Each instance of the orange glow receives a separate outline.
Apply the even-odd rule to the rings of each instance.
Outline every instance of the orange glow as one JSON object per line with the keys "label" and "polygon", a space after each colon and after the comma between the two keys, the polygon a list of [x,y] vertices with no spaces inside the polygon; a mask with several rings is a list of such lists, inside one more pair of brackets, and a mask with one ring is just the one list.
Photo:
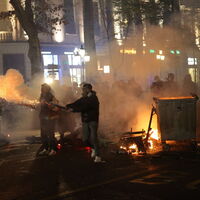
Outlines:
{"label": "orange glow", "polygon": [[24,81],[23,77],[17,70],[13,69],[9,69],[6,73],[5,75],[1,75],[0,78],[0,98],[7,100],[5,101],[13,102],[21,104],[35,104],[39,102],[36,100],[31,100],[27,98],[24,94],[25,94],[27,88],[24,85]]}
{"label": "orange glow", "polygon": [[195,97],[191,96],[179,96],[177,97],[162,97],[157,99],[162,100],[169,100],[167,99],[171,100],[170,99],[174,100],[177,99],[191,99],[191,98],[195,99]]}
{"label": "orange glow", "polygon": [[149,142],[149,149],[153,149],[153,141],[151,140],[147,141]]}
{"label": "orange glow", "polygon": [[130,149],[136,150],[137,149],[137,145],[135,144],[131,144],[133,145],[129,146],[129,150]]}
{"label": "orange glow", "polygon": [[[159,141],[160,138],[159,135],[157,128],[157,116],[158,115],[154,114],[152,119],[151,126],[152,128],[149,133],[149,137],[148,139],[149,147],[148,145],[149,150],[155,150],[157,149],[157,145]],[[148,109],[142,108],[140,114],[138,117],[137,130],[145,129],[146,127],[146,132],[147,134],[147,129],[149,124],[150,118],[150,112]],[[127,148],[122,148],[127,151],[131,150],[135,150],[135,154],[139,153],[138,150],[137,146],[136,144],[132,144],[126,149]],[[146,137],[146,133],[143,138],[144,140]]]}
{"label": "orange glow", "polygon": [[150,132],[150,139],[152,139],[159,140],[159,136],[158,131],[157,129],[152,129]]}

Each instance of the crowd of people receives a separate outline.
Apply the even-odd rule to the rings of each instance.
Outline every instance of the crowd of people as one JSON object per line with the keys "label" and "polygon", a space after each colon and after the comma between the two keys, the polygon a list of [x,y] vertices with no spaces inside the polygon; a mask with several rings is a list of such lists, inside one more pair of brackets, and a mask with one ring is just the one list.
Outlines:
{"label": "crowd of people", "polygon": [[154,79],[154,80],[150,87],[151,91],[153,95],[161,97],[164,96],[190,96],[193,94],[198,94],[198,88],[196,83],[192,81],[191,75],[190,74],[186,74],[181,84],[178,84],[176,80],[175,82],[175,76],[173,73],[169,73],[165,81],[161,80],[159,76],[155,76]]}

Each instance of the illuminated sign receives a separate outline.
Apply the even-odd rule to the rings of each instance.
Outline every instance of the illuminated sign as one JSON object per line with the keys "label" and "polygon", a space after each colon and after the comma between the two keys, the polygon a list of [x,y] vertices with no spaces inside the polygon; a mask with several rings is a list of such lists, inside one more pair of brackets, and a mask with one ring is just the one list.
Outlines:
{"label": "illuminated sign", "polygon": [[151,53],[155,53],[155,50],[154,49],[150,49],[149,52]]}
{"label": "illuminated sign", "polygon": [[122,49],[121,48],[120,53],[129,54],[136,54],[138,52],[134,49]]}

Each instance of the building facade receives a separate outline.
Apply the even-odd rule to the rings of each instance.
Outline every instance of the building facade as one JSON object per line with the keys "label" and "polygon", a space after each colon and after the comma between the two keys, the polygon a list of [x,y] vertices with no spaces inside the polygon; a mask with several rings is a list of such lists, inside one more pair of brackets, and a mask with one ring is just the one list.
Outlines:
{"label": "building facade", "polygon": [[[110,81],[111,74],[119,79],[128,79],[137,74],[138,79],[142,76],[147,80],[154,75],[158,74],[164,77],[167,72],[173,72],[177,75],[177,79],[181,81],[185,73],[190,73],[194,81],[199,83],[200,77],[199,69],[200,69],[199,59],[200,37],[200,5],[196,1],[180,0],[181,16],[181,27],[189,27],[194,37],[193,45],[188,45],[186,49],[179,41],[179,45],[162,45],[169,39],[165,38],[156,38],[153,43],[149,38],[150,28],[147,23],[143,23],[143,30],[139,30],[135,27],[128,44],[124,42],[125,38],[124,32],[117,21],[111,1],[99,1],[93,0],[94,24],[94,30],[97,59],[97,72],[100,77]],[[66,16],[67,23],[62,23],[57,25],[56,30],[53,35],[39,33],[44,69],[44,77],[47,81],[58,80],[61,84],[76,82],[80,83],[85,80],[85,69],[89,56],[84,50],[84,30],[83,1],[77,0],[50,0],[55,4],[62,4],[65,9],[65,13],[59,13]],[[13,68],[19,70],[26,81],[31,80],[31,65],[28,56],[28,47],[27,36],[21,27],[17,18],[14,16],[9,19],[0,20],[0,73],[5,74],[8,69]],[[5,11],[12,10],[9,0],[0,1],[0,12]],[[176,37],[180,41],[187,41],[187,36],[181,40],[178,35],[174,35],[173,31],[168,31],[170,37]],[[141,73],[140,77],[140,68],[144,68]],[[111,40],[112,36],[117,43]],[[156,36],[158,28],[154,32]],[[133,69],[131,74],[129,68]],[[160,24],[162,28],[162,21]]]}
{"label": "building facade", "polygon": [[[39,35],[44,68],[44,78],[49,80],[52,79],[59,80],[60,83],[69,83],[74,81],[79,83],[85,80],[84,74],[85,74],[84,64],[90,59],[84,52],[84,35],[83,12],[83,3],[79,0],[52,0],[53,4],[63,5],[65,12],[59,11],[61,16],[66,15],[67,23],[62,23],[57,25],[53,35],[41,33],[37,34]],[[31,67],[28,55],[28,48],[27,36],[21,27],[17,18],[14,16],[9,19],[0,20],[0,73],[5,74],[8,69],[13,68],[18,70],[23,76],[26,81],[31,80]],[[100,20],[100,11],[98,2],[93,0],[94,18],[94,30],[97,43],[104,31],[102,27],[102,23]],[[12,9],[9,0],[0,1],[0,12],[4,12]],[[102,44],[97,45],[97,49],[101,49]],[[102,50],[97,50],[101,55]],[[84,55],[80,53],[81,51],[85,54]]]}

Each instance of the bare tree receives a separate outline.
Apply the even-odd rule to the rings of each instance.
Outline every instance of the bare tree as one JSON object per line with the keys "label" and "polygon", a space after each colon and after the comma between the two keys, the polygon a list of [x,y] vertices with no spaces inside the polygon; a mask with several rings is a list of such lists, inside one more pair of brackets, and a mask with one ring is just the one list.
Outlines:
{"label": "bare tree", "polygon": [[[57,10],[63,9],[61,5],[51,5],[49,1],[49,0],[45,1],[35,0],[10,0],[9,2],[12,6],[14,10],[12,11],[4,12],[0,13],[0,19],[5,19],[6,17],[10,17],[14,14],[18,19],[20,24],[26,33],[28,37],[29,50],[28,55],[29,58],[31,63],[31,69],[32,75],[33,75],[42,71],[42,58],[40,48],[40,43],[38,35],[39,32],[45,32],[51,34],[55,28],[53,25],[57,24],[55,23],[60,23],[60,22],[65,19],[59,17]],[[49,12],[50,14],[55,13],[57,14],[52,15],[46,15],[46,12]]]}

